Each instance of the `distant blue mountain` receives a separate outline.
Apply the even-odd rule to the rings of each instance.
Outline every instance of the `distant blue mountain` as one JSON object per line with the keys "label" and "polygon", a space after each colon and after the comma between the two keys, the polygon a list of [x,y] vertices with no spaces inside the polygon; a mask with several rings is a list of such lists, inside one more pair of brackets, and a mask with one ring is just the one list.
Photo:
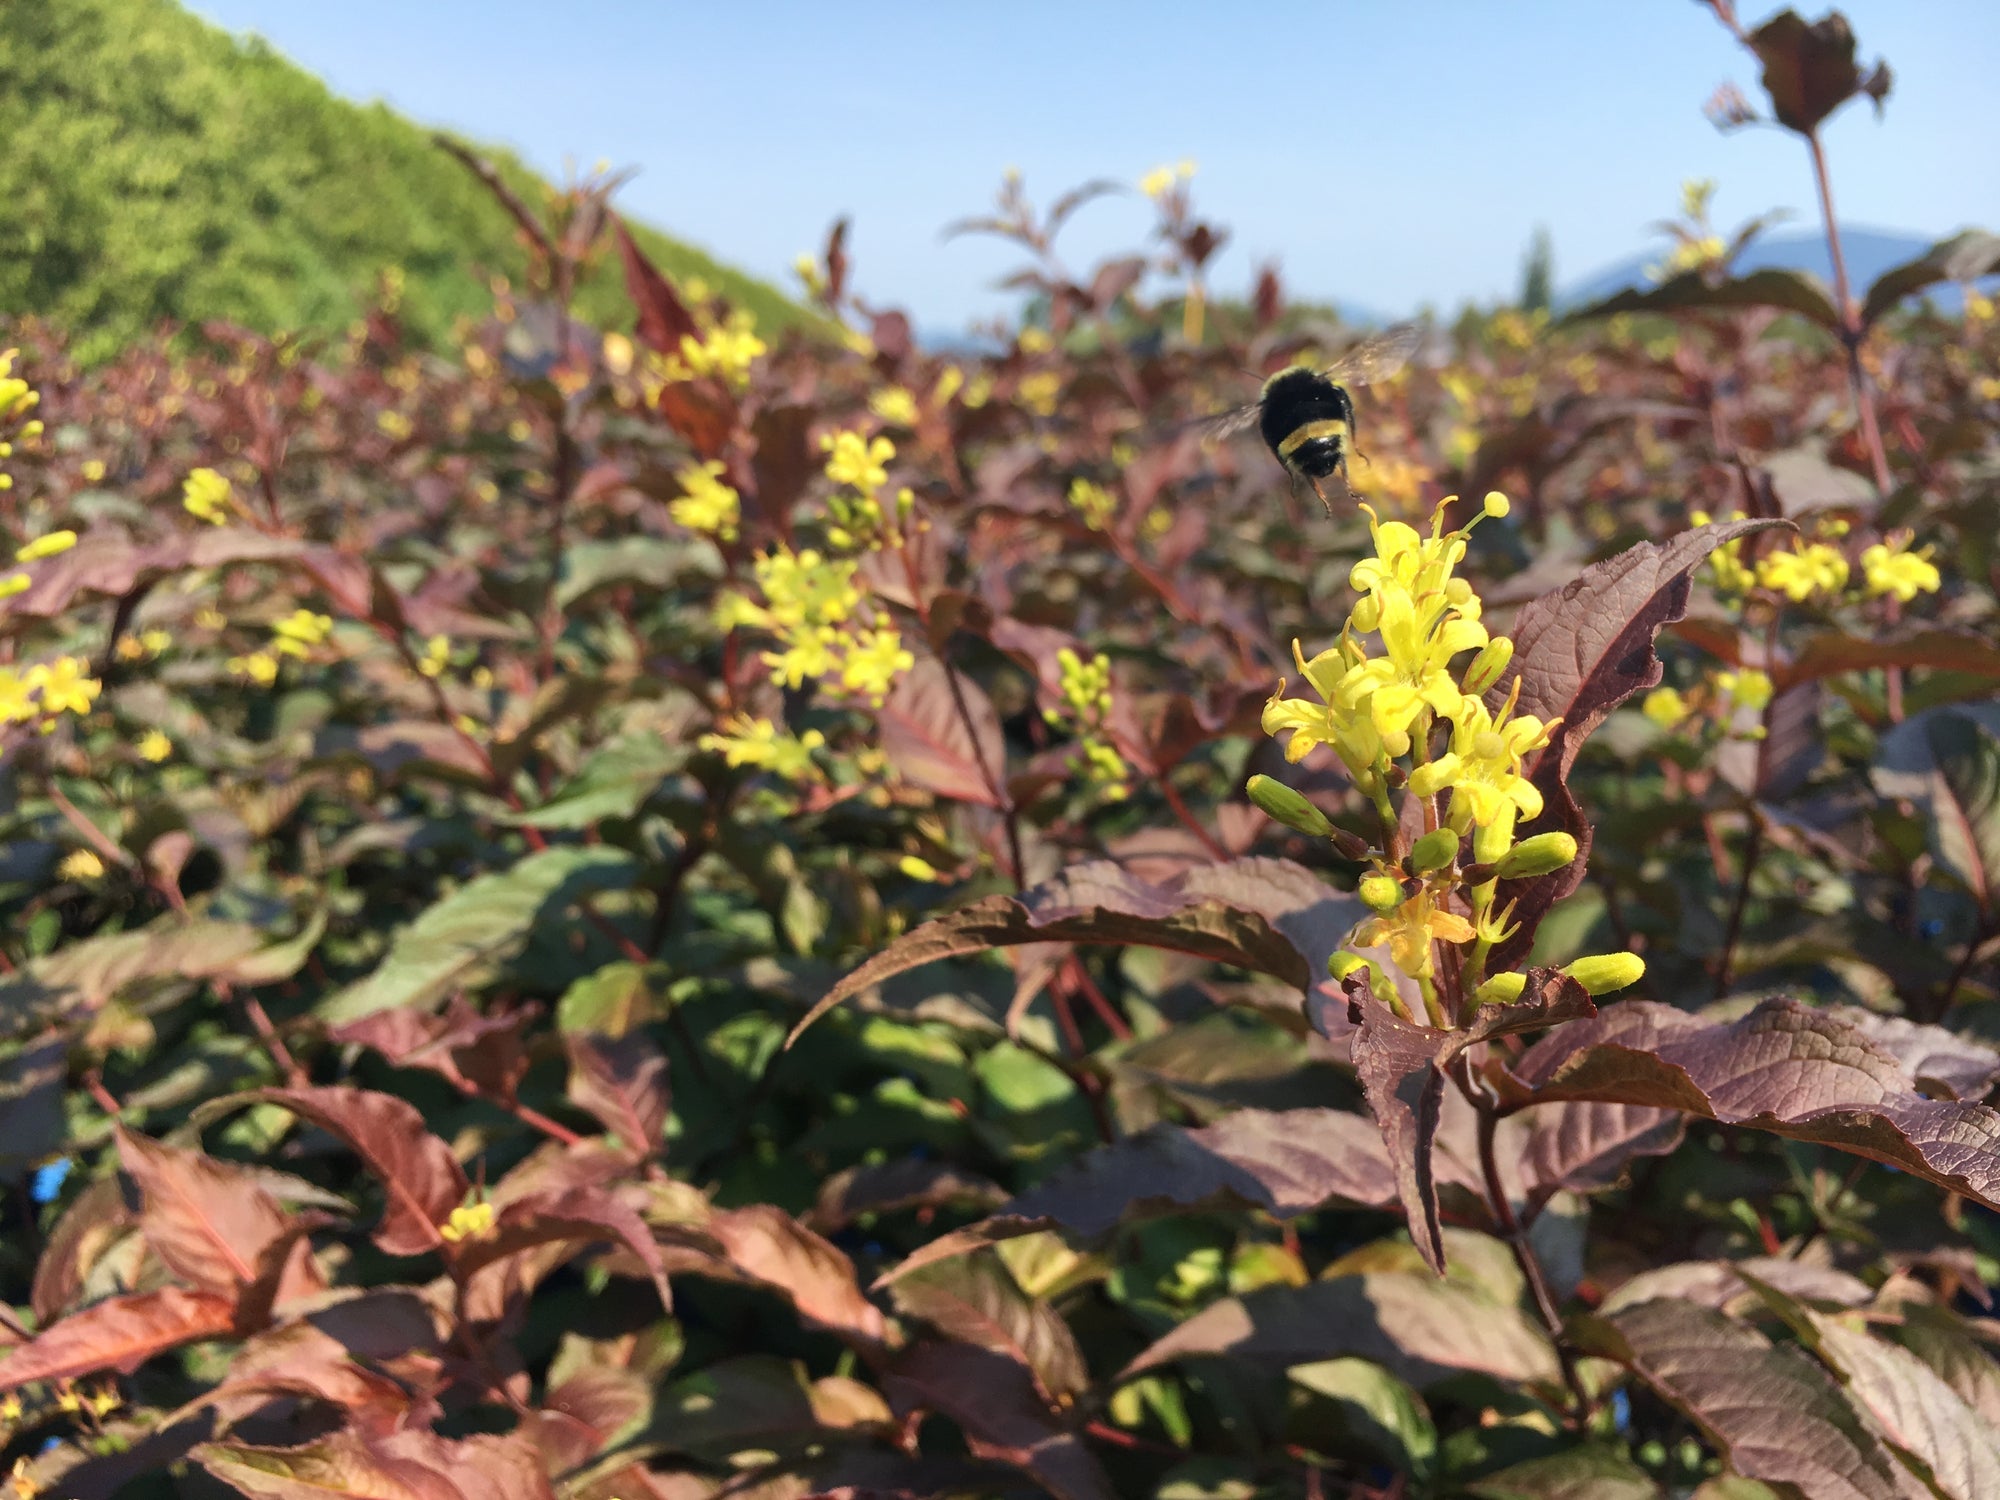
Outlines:
{"label": "distant blue mountain", "polygon": [[[1852,295],[1863,298],[1870,284],[1887,270],[1923,255],[1935,242],[1909,233],[1863,228],[1843,228],[1842,244]],[[1776,268],[1807,272],[1832,287],[1831,259],[1823,236],[1819,231],[1794,231],[1757,237],[1734,264],[1739,272]],[[1627,288],[1648,286],[1646,267],[1663,260],[1669,249],[1664,241],[1659,248],[1621,262],[1563,290],[1557,301],[1568,308],[1595,302]],[[1955,307],[1960,297],[1957,287],[1939,286],[1930,292],[1942,306]]]}

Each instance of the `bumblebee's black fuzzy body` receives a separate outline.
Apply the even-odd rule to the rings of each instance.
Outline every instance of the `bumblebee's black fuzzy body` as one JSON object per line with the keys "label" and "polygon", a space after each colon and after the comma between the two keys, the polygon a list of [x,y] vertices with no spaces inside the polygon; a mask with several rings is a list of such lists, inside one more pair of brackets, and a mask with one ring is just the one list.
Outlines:
{"label": "bumblebee's black fuzzy body", "polygon": [[1274,376],[1265,384],[1260,401],[1259,433],[1281,463],[1290,471],[1319,489],[1317,482],[1338,474],[1345,477],[1347,453],[1354,428],[1354,407],[1346,389],[1320,373],[1304,367],[1292,367]]}

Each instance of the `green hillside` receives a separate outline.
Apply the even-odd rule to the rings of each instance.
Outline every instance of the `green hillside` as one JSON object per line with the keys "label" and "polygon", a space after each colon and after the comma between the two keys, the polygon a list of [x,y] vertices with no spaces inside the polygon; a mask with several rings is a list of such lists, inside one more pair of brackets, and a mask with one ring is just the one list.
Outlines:
{"label": "green hillside", "polygon": [[[479,273],[522,266],[512,222],[465,169],[431,144],[428,132],[381,105],[356,106],[258,41],[240,41],[166,0],[0,0],[0,314],[36,313],[74,331],[84,357],[103,356],[167,318],[187,322],[222,316],[262,330],[339,327],[351,319],[382,268],[400,266],[406,279],[404,314],[429,336],[491,305]],[[670,275],[705,277],[770,329],[813,321],[775,290],[659,234],[639,231],[640,241]],[[628,321],[614,256],[579,294],[580,312],[610,325]],[[534,177],[517,160],[496,151],[493,158],[533,203],[541,201]]]}

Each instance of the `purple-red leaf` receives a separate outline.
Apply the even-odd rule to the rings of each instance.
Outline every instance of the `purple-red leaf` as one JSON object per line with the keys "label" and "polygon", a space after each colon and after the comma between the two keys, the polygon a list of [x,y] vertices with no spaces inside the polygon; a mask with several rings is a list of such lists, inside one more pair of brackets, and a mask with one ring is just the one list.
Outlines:
{"label": "purple-red leaf", "polygon": [[1582,1348],[1625,1365],[1707,1431],[1733,1472],[1749,1478],[1793,1486],[1815,1500],[1900,1500],[1899,1468],[1824,1371],[1795,1346],[1774,1346],[1764,1335],[1709,1308],[1676,1299],[1659,1299],[1573,1321],[1570,1329]]}
{"label": "purple-red leaf", "polygon": [[1516,616],[1511,633],[1515,648],[1510,675],[1487,694],[1496,710],[1518,682],[1516,713],[1562,724],[1527,770],[1559,827],[1578,839],[1578,858],[1555,874],[1502,883],[1501,902],[1515,901],[1519,932],[1492,955],[1495,971],[1512,966],[1528,950],[1540,920],[1554,902],[1576,889],[1584,877],[1591,839],[1591,823],[1567,786],[1579,749],[1613,709],[1635,693],[1658,685],[1664,670],[1653,647],[1658,630],[1684,616],[1690,594],[1692,572],[1713,550],[1737,538],[1784,522],[1756,519],[1717,523],[1686,532],[1663,544],[1643,543],[1591,567],[1558,590],[1527,603]]}
{"label": "purple-red leaf", "polygon": [[635,336],[642,345],[662,355],[679,355],[683,337],[700,338],[700,327],[670,282],[650,261],[619,217],[611,215],[614,238],[624,272],[627,290],[637,312]]}
{"label": "purple-red leaf", "polygon": [[1136,1357],[1119,1376],[1121,1381],[1171,1361],[1196,1355],[1224,1354],[1288,1365],[1344,1356],[1366,1358],[1420,1389],[1463,1371],[1477,1371],[1506,1381],[1552,1383],[1560,1378],[1557,1358],[1545,1335],[1517,1308],[1457,1282],[1399,1271],[1343,1275],[1302,1286],[1275,1286],[1216,1302],[1180,1324]]}
{"label": "purple-red leaf", "polygon": [[996,790],[1005,781],[1005,749],[997,714],[980,686],[959,674],[955,679],[943,662],[926,656],[899,679],[877,714],[883,751],[904,780],[935,795],[958,801],[992,807],[1004,805]]}
{"label": "purple-red leaf", "polygon": [[1352,1059],[1384,1144],[1415,1246],[1432,1269],[1442,1275],[1445,1262],[1434,1153],[1449,1068],[1466,1049],[1490,1038],[1595,1014],[1590,997],[1575,981],[1551,969],[1529,970],[1523,994],[1517,1004],[1484,1006],[1466,1029],[1444,1030],[1404,1022],[1376,999],[1362,978],[1350,978],[1347,985],[1353,1019],[1359,1028],[1350,1046]]}
{"label": "purple-red leaf", "polygon": [[421,1112],[404,1100],[382,1093],[343,1086],[299,1089],[270,1089],[239,1097],[242,1103],[263,1101],[279,1105],[340,1138],[355,1151],[386,1190],[384,1217],[374,1236],[375,1243],[389,1255],[414,1255],[440,1246],[438,1228],[465,1199],[470,1184],[447,1144],[428,1130]]}
{"label": "purple-red leaf", "polygon": [[1272,975],[1305,991],[1325,972],[1325,961],[1363,912],[1359,905],[1290,860],[1251,858],[1191,870],[1157,885],[1142,881],[1109,860],[1081,864],[1018,896],[990,896],[924,925],[898,940],[838,983],[793,1030],[793,1037],[842,1000],[892,976],[930,962],[998,947],[1051,941],[1160,947]]}
{"label": "purple-red leaf", "polygon": [[1007,1239],[1054,1228],[1083,1239],[1099,1239],[1124,1223],[1145,1217],[1217,1209],[1252,1209],[1289,1219],[1335,1201],[1386,1209],[1398,1201],[1395,1180],[1375,1128],[1358,1115],[1323,1108],[1275,1112],[1245,1109],[1197,1131],[1165,1123],[1089,1153],[1014,1198],[992,1217],[929,1241],[883,1279],[906,1277],[925,1265]]}
{"label": "purple-red leaf", "polygon": [[576,1032],[564,1037],[572,1061],[566,1094],[570,1101],[599,1119],[634,1159],[646,1158],[662,1147],[669,1104],[666,1057],[642,1030],[617,1038]]}
{"label": "purple-red leaf", "polygon": [[234,1325],[234,1297],[170,1287],[158,1291],[107,1298],[66,1317],[0,1359],[0,1393],[30,1382],[72,1379],[110,1368],[127,1374],[152,1357],[184,1344],[227,1335]]}
{"label": "purple-red leaf", "polygon": [[1821,1144],[1893,1165],[1948,1189],[2000,1208],[2000,1114],[1980,1104],[1925,1098],[1893,1056],[1847,1021],[1793,1001],[1774,998],[1733,1022],[1717,1023],[1648,1001],[1625,1001],[1588,1020],[1573,1022],[1544,1037],[1517,1060],[1513,1075],[1532,1090],[1532,1100],[1587,1099],[1671,1109]]}
{"label": "purple-red leaf", "polygon": [[1025,1294],[998,1255],[986,1254],[940,1262],[897,1279],[892,1297],[900,1313],[924,1320],[947,1337],[1016,1359],[1032,1373],[1042,1398],[1051,1402],[1079,1398],[1089,1386],[1089,1371],[1071,1330],[1049,1302]]}
{"label": "purple-red leaf", "polygon": [[881,1383],[900,1413],[923,1408],[944,1413],[960,1426],[974,1455],[1007,1463],[1030,1474],[1056,1500],[1115,1500],[1115,1492],[1089,1449],[1050,1410],[1037,1393],[1025,1367],[1006,1355],[968,1345],[922,1342],[904,1351]]}
{"label": "purple-red leaf", "polygon": [[651,1277],[664,1309],[672,1306],[666,1263],[654,1233],[636,1211],[602,1188],[576,1187],[529,1195],[505,1204],[490,1229],[456,1242],[446,1253],[454,1275],[461,1281],[469,1281],[479,1270],[526,1250],[552,1243],[605,1241],[622,1244],[634,1252]]}

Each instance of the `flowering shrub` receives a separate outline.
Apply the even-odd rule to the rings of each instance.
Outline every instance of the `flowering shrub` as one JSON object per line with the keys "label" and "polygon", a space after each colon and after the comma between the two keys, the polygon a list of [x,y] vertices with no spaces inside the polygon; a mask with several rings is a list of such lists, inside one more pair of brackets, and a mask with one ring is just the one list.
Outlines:
{"label": "flowering shrub", "polygon": [[[1285,301],[1275,271],[1234,304],[1206,284],[1214,247],[1186,164],[1148,177],[1161,249],[1073,273],[1055,246],[1100,183],[1039,209],[1016,177],[978,228],[1019,245],[1036,315],[979,358],[925,352],[902,315],[855,302],[840,228],[804,279],[841,341],[781,340],[649,263],[590,183],[524,226],[524,275],[449,359],[406,337],[389,308],[325,349],[210,325],[185,353],[147,345],[86,371],[32,323],[0,381],[11,571],[0,590],[6,798],[0,991],[0,1468],[16,1496],[1150,1496],[1979,1495],[1995,1492],[2000,1379],[1986,1307],[2000,1254],[2000,1049],[2000,635],[1994,310],[1907,300],[2000,264],[2000,242],[1964,235],[1856,297],[1708,258],[1589,310],[1472,315],[1361,404],[1357,502],[1330,521],[1288,506],[1282,471],[1255,443],[1206,445],[1190,419],[1247,399],[1242,371],[1328,356],[1344,335]],[[1844,31],[1777,20],[1745,35],[1801,134],[1865,82]],[[615,257],[638,314],[630,340],[574,321],[566,288]]]}

